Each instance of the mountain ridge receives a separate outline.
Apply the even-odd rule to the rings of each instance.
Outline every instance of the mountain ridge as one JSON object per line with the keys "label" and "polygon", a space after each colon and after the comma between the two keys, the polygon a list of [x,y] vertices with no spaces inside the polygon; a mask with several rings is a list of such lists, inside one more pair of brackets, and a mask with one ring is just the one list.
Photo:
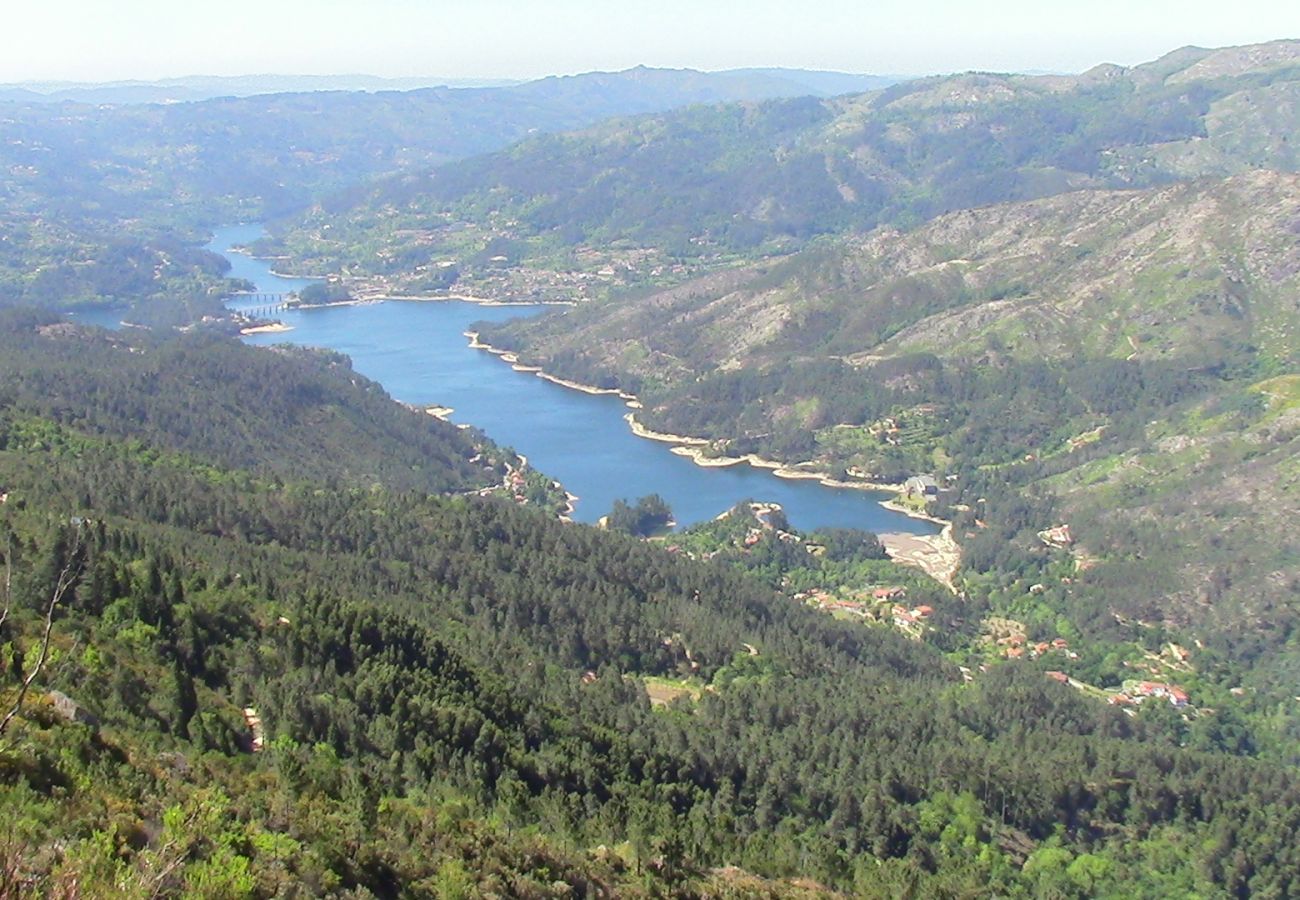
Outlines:
{"label": "mountain ridge", "polygon": [[546,85],[634,77],[642,72],[675,73],[679,78],[713,85],[711,99],[738,99],[736,93],[757,97],[803,92],[825,96],[869,89],[904,80],[901,76],[875,75],[791,68],[741,68],[717,70],[639,66],[618,70],[603,70],[531,79],[388,77],[361,74],[341,75],[296,75],[192,76],[155,80],[134,79],[108,82],[20,82],[0,84],[0,101],[55,103],[125,104],[188,103],[227,98],[242,98],[271,94],[326,92],[405,92],[442,89],[460,91],[498,92],[525,89],[540,93]]}
{"label": "mountain ridge", "polygon": [[[748,258],[789,252],[824,234],[841,234],[886,225],[909,229],[949,211],[1091,188],[1131,188],[1265,167],[1295,171],[1300,162],[1288,138],[1297,125],[1300,42],[1279,42],[1255,53],[1251,47],[1174,54],[1145,67],[1096,69],[1079,76],[1024,76],[972,73],[909,80],[871,93],[828,99],[696,107],[674,113],[610,121],[583,131],[527,140],[507,150],[392,179],[332,199],[275,225],[264,251],[291,257],[303,273],[339,276],[346,258],[349,280],[366,289],[406,294],[437,289],[434,265],[454,264],[466,291],[557,299],[603,295],[623,285],[650,286]],[[1172,75],[1220,57],[1188,81],[1170,81]],[[1261,57],[1267,63],[1249,70],[1233,60]]]}

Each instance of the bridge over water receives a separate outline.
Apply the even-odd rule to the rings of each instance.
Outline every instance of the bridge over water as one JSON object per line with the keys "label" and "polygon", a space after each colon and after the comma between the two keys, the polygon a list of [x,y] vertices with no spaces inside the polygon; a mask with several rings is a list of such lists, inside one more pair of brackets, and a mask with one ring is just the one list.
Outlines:
{"label": "bridge over water", "polygon": [[296,296],[286,293],[273,293],[251,292],[249,293],[238,293],[231,295],[232,299],[238,300],[240,304],[239,312],[253,317],[268,317],[276,313],[282,312],[289,308],[288,301],[291,296]]}

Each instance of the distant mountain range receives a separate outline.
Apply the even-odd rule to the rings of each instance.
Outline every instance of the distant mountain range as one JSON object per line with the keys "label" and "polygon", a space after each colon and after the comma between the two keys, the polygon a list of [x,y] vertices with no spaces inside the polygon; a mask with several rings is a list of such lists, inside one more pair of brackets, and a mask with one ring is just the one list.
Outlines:
{"label": "distant mountain range", "polygon": [[106,82],[71,82],[53,81],[0,84],[0,99],[23,102],[61,102],[122,104],[188,102],[224,97],[241,97],[274,93],[295,93],[321,91],[401,91],[437,87],[465,88],[502,87],[521,83],[510,79],[450,79],[433,77],[389,78],[361,74],[347,75],[283,75],[268,74],[236,76],[191,76],[153,81],[129,80]]}
{"label": "distant mountain range", "polygon": [[[193,102],[226,97],[245,97],[268,94],[338,91],[355,92],[408,91],[433,88],[461,90],[495,90],[520,87],[533,82],[508,79],[464,79],[429,77],[389,78],[362,74],[344,75],[265,75],[235,76],[192,76],[154,81],[132,80],[105,82],[25,82],[0,84],[0,101],[43,103],[137,104]],[[827,96],[876,89],[900,81],[901,77],[780,68],[751,68],[702,73],[694,70],[653,70],[717,85],[718,95],[713,99],[754,99],[758,97],[808,95]],[[580,75],[539,79],[544,83],[588,78]],[[641,67],[622,74],[652,71]]]}
{"label": "distant mountain range", "polygon": [[[351,244],[380,242],[385,252],[367,264],[399,259],[420,263],[451,258],[460,247],[442,241],[442,228],[464,235],[464,223],[482,229],[483,240],[500,237],[519,242],[519,259],[565,246],[604,245],[621,240],[677,255],[770,252],[791,249],[819,235],[890,225],[910,227],[949,211],[1088,188],[1135,187],[1269,166],[1290,172],[1300,168],[1300,150],[1292,139],[1300,122],[1300,41],[1282,42],[1217,50],[1185,48],[1137,68],[1102,65],[1080,75],[1038,76],[975,73],[911,80],[881,90],[830,99],[806,97],[674,109],[658,115],[607,121],[578,133],[540,135],[496,154],[467,159],[416,176],[412,171],[327,204],[292,226],[285,246],[319,272],[338,271],[333,255],[358,260]],[[330,242],[314,245],[305,237],[329,225]],[[417,243],[430,258],[418,259]]]}
{"label": "distant mountain range", "polygon": [[[97,210],[113,212],[127,196],[137,205],[157,186],[156,206],[199,205],[211,210],[214,197],[226,197],[245,207],[238,217],[288,211],[317,197],[380,175],[428,168],[447,161],[498,150],[530,135],[585,128],[610,117],[662,112],[688,105],[796,96],[890,83],[891,78],[788,70],[759,70],[718,73],[638,67],[619,73],[598,72],[495,87],[430,87],[408,90],[323,90],[348,81],[263,78],[184,80],[217,92],[314,85],[314,91],[231,96],[181,103],[136,102],[162,98],[155,87],[127,85],[103,89],[112,92],[60,103],[34,102],[27,87],[0,108],[8,140],[0,148],[0,190],[11,186],[10,209],[16,199],[35,190],[38,204],[65,206],[95,195]],[[71,191],[68,182],[85,179],[94,170],[93,184]],[[395,82],[368,81],[369,88]]]}

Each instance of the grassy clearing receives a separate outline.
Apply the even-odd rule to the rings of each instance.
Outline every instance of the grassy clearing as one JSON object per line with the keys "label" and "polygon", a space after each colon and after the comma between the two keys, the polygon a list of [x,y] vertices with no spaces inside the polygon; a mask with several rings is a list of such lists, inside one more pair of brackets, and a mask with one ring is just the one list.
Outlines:
{"label": "grassy clearing", "polygon": [[683,696],[689,696],[693,701],[697,701],[702,694],[703,688],[697,682],[681,679],[672,679],[660,676],[646,676],[642,679],[652,706],[661,706],[666,705]]}

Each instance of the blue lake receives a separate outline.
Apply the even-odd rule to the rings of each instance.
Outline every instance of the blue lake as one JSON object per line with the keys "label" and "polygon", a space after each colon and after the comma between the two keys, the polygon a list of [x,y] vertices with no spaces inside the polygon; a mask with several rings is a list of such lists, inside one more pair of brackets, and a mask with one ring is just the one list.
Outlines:
{"label": "blue lake", "polygon": [[[770,471],[742,464],[725,468],[704,468],[670,452],[669,445],[635,437],[623,417],[629,411],[618,397],[585,394],[515,370],[492,354],[469,348],[464,332],[475,322],[540,314],[541,307],[491,307],[459,302],[388,302],[293,311],[276,314],[293,331],[247,336],[248,344],[291,343],[328,348],[347,354],[358,371],[381,383],[396,399],[417,405],[453,407],[452,421],[476,425],[497,442],[524,454],[533,466],[559,480],[579,498],[574,519],[591,523],[608,512],[614,501],[658,493],[669,503],[680,526],[711,518],[747,498],[781,503],[792,524],[804,531],[826,526],[857,527],[877,532],[936,533],[935,526],[882,508],[879,503],[886,495],[775,477]],[[231,275],[251,280],[264,293],[296,291],[310,281],[272,276],[268,263],[228,252],[229,247],[252,241],[262,232],[258,226],[238,226],[218,231],[208,249],[226,254],[234,267]],[[231,308],[250,305],[235,296]]]}

